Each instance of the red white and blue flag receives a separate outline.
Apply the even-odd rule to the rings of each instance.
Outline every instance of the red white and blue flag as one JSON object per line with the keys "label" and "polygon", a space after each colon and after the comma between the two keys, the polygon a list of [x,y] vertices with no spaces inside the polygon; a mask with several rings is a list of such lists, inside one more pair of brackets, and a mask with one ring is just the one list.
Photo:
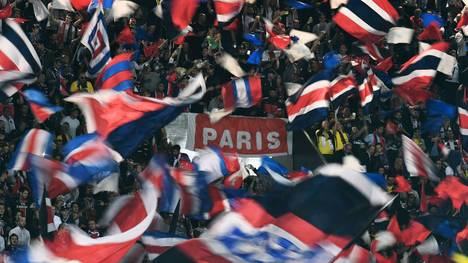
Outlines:
{"label": "red white and blue flag", "polygon": [[314,177],[309,178],[283,193],[264,196],[261,202],[253,199],[239,199],[233,211],[221,215],[200,238],[188,240],[168,250],[158,257],[158,262],[171,262],[175,257],[185,262],[200,262],[204,261],[221,262],[250,262],[260,259],[266,262],[306,261],[311,262],[329,262],[356,237],[360,235],[368,226],[368,222],[373,219],[379,210],[390,202],[391,198],[378,186],[366,176],[362,174],[337,164],[333,164],[321,168]]}
{"label": "red white and blue flag", "polygon": [[245,0],[214,0],[213,3],[214,3],[214,7],[216,14],[216,18],[220,26],[226,25],[232,22],[236,16],[240,13],[244,5]]}
{"label": "red white and blue flag", "polygon": [[199,171],[207,173],[207,182],[210,183],[219,179],[225,177],[232,175],[240,170],[240,165],[237,154],[232,153],[228,153],[222,152],[219,148],[213,147],[208,147],[200,152],[199,158],[195,162],[196,167]]}
{"label": "red white and blue flag", "polygon": [[371,69],[368,69],[365,74],[357,73],[357,76],[358,90],[361,102],[361,107],[368,109],[373,100],[375,95],[378,95],[380,88],[379,84],[375,75]]}
{"label": "red white and blue flag", "polygon": [[133,65],[131,61],[133,54],[131,53],[124,53],[116,56],[106,65],[98,76],[95,83],[97,88],[104,89],[112,89],[118,91],[123,91],[133,87]]}
{"label": "red white and blue flag", "polygon": [[24,90],[22,94],[24,95],[25,99],[29,102],[31,110],[34,115],[39,123],[42,123],[52,115],[62,110],[63,108],[59,106],[52,105],[44,94],[38,90],[34,89],[28,89]]}
{"label": "red white and blue flag", "polygon": [[295,129],[303,129],[311,126],[323,120],[327,117],[329,108],[329,92],[331,72],[327,71],[323,71],[315,75],[304,84],[304,89],[297,91],[288,98],[286,102],[286,109],[288,117],[288,129],[294,130]]}
{"label": "red white and blue flag", "polygon": [[449,48],[449,44],[445,42],[440,42],[433,45],[429,48],[415,56],[414,56],[401,66],[401,68],[396,77],[392,78],[393,84],[399,88],[408,89],[428,88],[437,74],[439,66],[443,59],[447,54],[444,52]]}
{"label": "red white and blue flag", "polygon": [[0,53],[0,99],[6,99],[14,94],[25,84],[32,84],[36,79],[35,73],[36,75],[41,69],[41,62],[33,46],[19,25],[13,19],[3,19],[1,25],[0,44],[1,48]]}
{"label": "red white and blue flag", "polygon": [[460,133],[462,137],[462,141],[463,149],[466,151],[468,151],[468,112],[466,109],[459,107],[458,106],[459,123]]}
{"label": "red white and blue flag", "polygon": [[95,12],[86,29],[82,37],[81,42],[91,53],[91,58],[89,62],[87,73],[87,77],[96,77],[107,64],[111,60],[110,53],[110,48],[105,22],[105,18],[102,11],[99,7]]}
{"label": "red white and blue flag", "polygon": [[31,129],[22,139],[17,146],[15,151],[11,159],[9,166],[9,170],[25,171],[29,169],[29,156],[34,155],[42,157],[46,157],[51,155],[53,146],[53,135],[45,130],[39,129]]}
{"label": "red white and blue flag", "polygon": [[333,19],[338,26],[357,39],[363,42],[376,42],[383,38],[387,34],[391,27],[395,26],[399,17],[398,13],[390,3],[386,0],[349,0],[345,6],[340,7]]}
{"label": "red white and blue flag", "polygon": [[437,175],[435,166],[431,159],[427,156],[417,144],[409,138],[403,135],[402,134],[403,154],[404,160],[406,168],[410,176],[417,177],[428,178],[429,180],[438,182],[440,179]]}
{"label": "red white and blue flag", "polygon": [[148,260],[153,260],[161,254],[172,247],[182,242],[187,240],[187,238],[182,237],[172,234],[162,232],[158,231],[146,231],[141,238],[141,242],[142,242],[148,255]]}
{"label": "red white and blue flag", "polygon": [[129,156],[145,138],[151,134],[155,130],[164,126],[175,118],[185,110],[186,106],[201,99],[206,91],[205,83],[202,75],[200,74],[189,81],[187,85],[176,98],[171,97],[167,97],[161,100],[120,92],[113,90],[101,90],[93,94],[85,93],[79,93],[65,99],[66,101],[74,103],[78,105],[85,117],[88,133],[96,132],[111,145],[113,149],[120,153],[124,157]]}
{"label": "red white and blue flag", "polygon": [[356,93],[357,83],[356,85],[356,80],[351,70],[347,75],[339,75],[330,83],[330,87],[329,91],[330,95],[330,101],[334,109],[346,102],[346,99],[350,96]]}

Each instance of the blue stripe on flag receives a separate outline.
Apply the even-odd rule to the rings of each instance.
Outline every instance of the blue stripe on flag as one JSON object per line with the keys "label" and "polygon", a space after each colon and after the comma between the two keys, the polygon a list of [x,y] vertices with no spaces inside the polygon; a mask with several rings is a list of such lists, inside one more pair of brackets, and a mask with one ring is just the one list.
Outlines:
{"label": "blue stripe on flag", "polygon": [[249,77],[244,77],[243,80],[245,85],[247,97],[248,99],[248,104],[251,105],[252,105],[252,96],[250,84],[249,79]]}
{"label": "blue stripe on flag", "polygon": [[130,80],[127,80],[120,82],[118,85],[113,87],[112,89],[118,91],[123,91],[125,90],[133,87],[133,82]]}
{"label": "blue stripe on flag", "polygon": [[124,71],[130,71],[132,68],[131,64],[129,61],[125,60],[115,64],[110,67],[105,71],[101,80],[101,84],[102,83],[112,76]]}
{"label": "blue stripe on flag", "polygon": [[88,72],[92,75],[96,75],[108,62],[110,59],[110,52],[107,52],[99,62],[93,67],[88,68]]}
{"label": "blue stripe on flag", "polygon": [[235,107],[238,103],[239,99],[237,89],[236,80],[233,80],[232,83],[232,87],[234,99],[234,105]]}
{"label": "blue stripe on flag", "polygon": [[221,171],[224,177],[229,175],[229,172],[226,166],[225,161],[223,154],[218,148],[210,147],[209,147],[217,156],[219,160],[219,163]]}
{"label": "blue stripe on flag", "polygon": [[375,29],[383,32],[387,32],[390,28],[394,26],[393,24],[382,18],[379,13],[376,12],[367,5],[361,0],[350,0],[346,6],[352,12],[370,26]]}

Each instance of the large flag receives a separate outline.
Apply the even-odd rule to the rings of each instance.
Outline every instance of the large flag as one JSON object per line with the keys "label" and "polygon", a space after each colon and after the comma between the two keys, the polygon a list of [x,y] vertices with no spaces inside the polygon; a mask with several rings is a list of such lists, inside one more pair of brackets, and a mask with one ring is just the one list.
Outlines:
{"label": "large flag", "polygon": [[240,170],[240,165],[238,157],[235,153],[228,153],[222,152],[219,148],[213,147],[208,147],[201,151],[199,157],[194,162],[198,170],[202,172],[207,173],[207,179],[208,183],[213,182],[221,178],[230,176]]}
{"label": "large flag", "polygon": [[346,75],[338,75],[335,79],[331,81],[330,86],[329,92],[330,96],[330,101],[332,105],[335,109],[344,103],[348,97],[356,93],[357,84],[354,76],[351,71]]}
{"label": "large flag", "polygon": [[433,45],[430,48],[411,58],[407,62],[402,65],[400,70],[397,75],[392,80],[395,85],[400,88],[416,89],[421,88],[427,88],[432,82],[437,73],[440,64],[446,55],[445,51],[449,48],[449,44],[445,42],[441,42]]}
{"label": "large flag", "polygon": [[146,179],[142,184],[142,189],[136,193],[133,199],[129,202],[128,206],[123,208],[117,215],[114,220],[114,224],[110,227],[106,236],[94,239],[90,237],[84,232],[77,227],[69,225],[64,233],[63,232],[52,241],[44,244],[34,244],[23,254],[21,254],[22,258],[13,262],[59,262],[54,260],[61,259],[63,263],[66,260],[77,262],[120,262],[122,259],[139,239],[151,224],[156,214],[157,203],[156,201],[159,196],[160,191],[159,176],[155,176]]}
{"label": "large flag", "polygon": [[133,87],[133,71],[132,73],[133,65],[131,59],[133,54],[129,53],[124,53],[116,56],[106,65],[98,76],[95,83],[97,88],[104,89],[113,89],[117,91],[122,91]]}
{"label": "large flag", "polygon": [[404,160],[406,168],[410,175],[410,176],[427,178],[433,181],[437,181],[441,180],[437,177],[436,169],[433,163],[429,157],[424,153],[416,143],[406,136],[402,135],[403,147],[403,152]]}
{"label": "large flag", "polygon": [[159,231],[146,231],[141,238],[141,242],[142,242],[148,255],[148,259],[153,260],[161,254],[172,247],[182,242],[187,240],[187,238]]}
{"label": "large flag", "polygon": [[383,38],[387,33],[396,23],[399,18],[398,12],[393,7],[387,0],[349,0],[345,6],[340,7],[333,19],[338,26],[357,39],[363,42],[376,42]]}
{"label": "large flag", "polygon": [[87,73],[87,76],[92,77],[96,77],[98,74],[106,65],[111,59],[110,54],[110,48],[105,22],[105,18],[103,13],[101,9],[97,8],[85,31],[82,36],[81,43],[88,48],[91,53],[91,59],[89,62]]}
{"label": "large flag", "polygon": [[356,237],[360,235],[382,207],[388,204],[391,199],[380,187],[376,185],[364,175],[338,164],[331,164],[319,169],[316,175],[295,186],[285,193],[268,195],[260,200],[246,199],[239,200],[234,211],[223,214],[219,219],[213,222],[209,230],[203,234],[201,238],[189,240],[178,245],[159,256],[158,262],[171,262],[175,257],[186,262],[252,262],[259,259],[266,262],[306,261],[311,262],[329,262]]}
{"label": "large flag", "polygon": [[45,130],[35,128],[30,130],[22,139],[17,146],[9,164],[9,170],[15,170],[24,171],[29,169],[29,156],[34,155],[43,157],[47,157],[52,154],[53,142],[53,135]]}
{"label": "large flag", "polygon": [[275,161],[269,157],[262,157],[262,163],[258,170],[259,173],[269,177],[273,183],[273,187],[277,188],[290,187],[295,185],[308,178],[312,174],[303,168],[302,171],[295,171],[291,172],[285,167]]}
{"label": "large flag", "polygon": [[109,90],[101,90],[93,94],[85,93],[79,93],[65,99],[66,101],[74,103],[78,105],[85,117],[88,133],[96,132],[100,135],[118,152],[124,157],[129,156],[146,137],[152,134],[153,131],[164,126],[182,113],[188,104],[195,102],[202,98],[206,90],[205,82],[202,75],[200,74],[190,80],[190,81],[177,98],[167,97],[161,100]]}
{"label": "large flag", "polygon": [[34,48],[26,35],[18,24],[12,19],[4,19],[1,24],[0,43],[1,48],[0,53],[0,100],[10,97],[14,94],[25,84],[32,84],[36,79],[35,75],[41,70],[41,62]]}
{"label": "large flag", "polygon": [[42,123],[52,115],[62,110],[63,108],[59,106],[55,106],[50,103],[48,99],[43,93],[38,90],[34,89],[27,89],[22,93],[27,101],[29,102],[31,110],[38,122]]}
{"label": "large flag", "polygon": [[329,92],[331,72],[327,71],[322,71],[311,78],[304,84],[304,88],[294,92],[286,101],[286,109],[288,117],[288,129],[294,130],[295,129],[303,129],[311,126],[323,120],[327,117],[329,106]]}

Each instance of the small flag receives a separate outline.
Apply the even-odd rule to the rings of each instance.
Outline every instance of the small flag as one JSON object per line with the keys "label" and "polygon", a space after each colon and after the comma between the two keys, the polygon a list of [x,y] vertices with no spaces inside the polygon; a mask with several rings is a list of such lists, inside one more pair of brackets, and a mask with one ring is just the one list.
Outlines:
{"label": "small flag", "polygon": [[62,107],[52,105],[44,94],[38,90],[34,89],[27,89],[22,93],[27,101],[30,103],[31,110],[39,123],[42,123],[52,115],[62,110]]}

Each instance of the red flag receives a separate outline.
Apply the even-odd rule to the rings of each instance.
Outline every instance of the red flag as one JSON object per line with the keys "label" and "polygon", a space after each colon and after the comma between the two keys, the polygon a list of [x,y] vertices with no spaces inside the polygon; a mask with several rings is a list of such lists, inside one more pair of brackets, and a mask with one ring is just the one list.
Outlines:
{"label": "red flag", "polygon": [[0,19],[5,19],[9,17],[11,17],[12,13],[12,8],[11,4],[8,4],[8,5],[4,7],[4,8],[0,10]]}
{"label": "red flag", "polygon": [[393,89],[394,93],[400,97],[406,102],[410,105],[415,105],[421,102],[425,102],[428,99],[432,97],[432,94],[428,91],[424,89],[420,88],[413,88],[411,89],[405,86],[400,86]]}
{"label": "red flag", "polygon": [[120,33],[116,39],[117,43],[122,44],[126,44],[131,45],[136,43],[135,37],[134,37],[133,33],[129,27],[129,26],[126,25],[122,31]]}
{"label": "red flag", "polygon": [[437,22],[431,22],[429,26],[427,27],[419,34],[418,39],[418,40],[422,41],[431,40],[441,41],[444,39],[443,38],[438,25]]}
{"label": "red flag", "polygon": [[161,39],[154,43],[145,47],[144,50],[144,56],[147,58],[151,58],[158,55],[159,53],[159,49],[162,44],[165,41]]}
{"label": "red flag", "polygon": [[410,192],[411,190],[412,189],[410,184],[403,176],[399,175],[400,176],[396,176],[395,179],[396,188],[395,188],[394,192],[400,193],[405,192]]}
{"label": "red flag", "polygon": [[393,250],[392,253],[390,257],[386,257],[383,255],[379,253],[375,253],[374,255],[377,263],[396,263],[397,261],[397,255]]}
{"label": "red flag", "polygon": [[398,222],[396,215],[393,215],[393,216],[390,221],[387,227],[387,230],[391,232],[395,237],[397,241],[400,241],[401,231],[401,229]]}
{"label": "red flag", "polygon": [[393,62],[392,57],[388,57],[377,64],[374,68],[381,71],[388,72],[393,66]]}
{"label": "red flag", "polygon": [[172,23],[180,30],[182,30],[186,28],[191,22],[194,15],[198,7],[199,1],[195,0],[172,0],[171,7],[171,11]]}
{"label": "red flag", "polygon": [[459,244],[463,241],[468,239],[468,225],[466,225],[466,227],[461,231],[457,233],[456,238],[456,243]]}
{"label": "red flag", "polygon": [[414,220],[411,220],[407,228],[403,230],[402,231],[400,236],[401,240],[402,243],[406,246],[411,246],[417,244],[418,242],[421,243],[431,234],[431,231],[426,228],[425,226],[418,222]]}
{"label": "red flag", "polygon": [[468,187],[460,182],[459,179],[453,176],[449,176],[441,182],[435,189],[436,193],[442,198],[450,198],[452,202],[453,207],[459,210],[464,203],[468,203]]}

